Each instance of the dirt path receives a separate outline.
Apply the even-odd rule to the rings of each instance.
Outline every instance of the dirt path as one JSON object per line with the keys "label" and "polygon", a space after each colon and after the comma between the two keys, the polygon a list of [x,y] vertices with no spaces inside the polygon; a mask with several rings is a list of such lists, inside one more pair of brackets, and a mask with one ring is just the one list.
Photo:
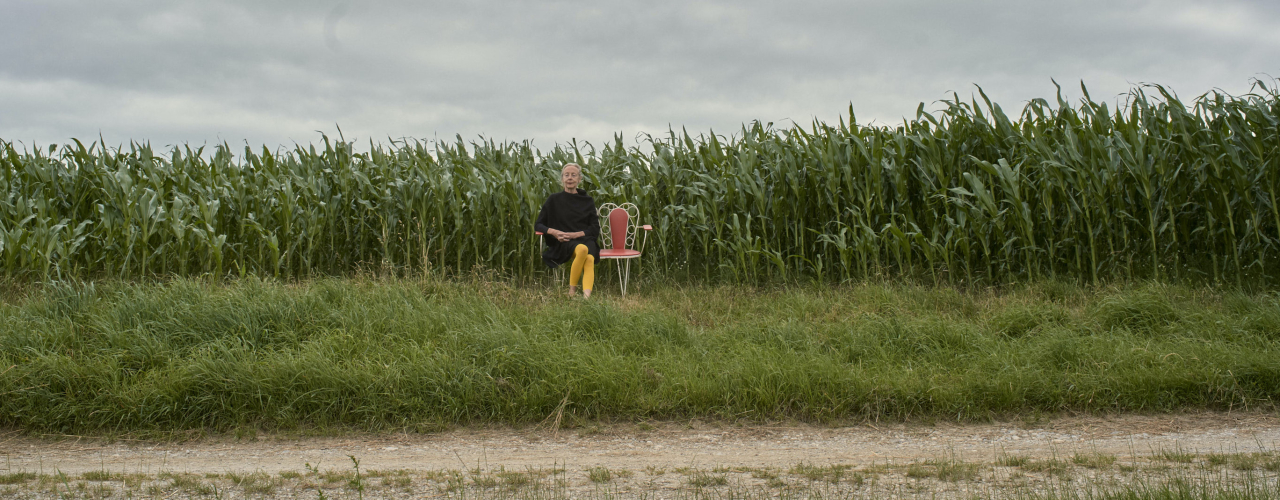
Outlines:
{"label": "dirt path", "polygon": [[557,466],[572,470],[604,466],[612,469],[750,467],[790,468],[799,463],[852,465],[895,464],[951,457],[966,461],[991,463],[1002,454],[1033,458],[1070,457],[1076,453],[1106,453],[1125,461],[1173,450],[1201,453],[1245,453],[1280,449],[1280,416],[1260,413],[1200,413],[1160,416],[1067,417],[1032,425],[1020,422],[989,424],[891,424],[833,428],[809,426],[721,426],[713,424],[664,423],[655,427],[626,425],[602,429],[534,430],[464,429],[429,435],[393,434],[313,438],[261,437],[251,441],[219,436],[186,443],[116,442],[78,438],[35,438],[0,432],[0,471],[79,474],[90,471],[154,474],[164,472],[211,473],[304,471],[304,464],[335,470],[351,467],[349,456],[356,456],[365,470],[525,469]]}

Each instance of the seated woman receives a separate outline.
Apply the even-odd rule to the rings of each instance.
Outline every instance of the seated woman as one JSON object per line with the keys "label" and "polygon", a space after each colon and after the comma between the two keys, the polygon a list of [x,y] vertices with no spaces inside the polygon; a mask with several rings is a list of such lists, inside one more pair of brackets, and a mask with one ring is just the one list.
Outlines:
{"label": "seated woman", "polygon": [[600,232],[597,210],[593,198],[577,187],[581,180],[581,170],[577,164],[569,163],[563,167],[561,175],[563,190],[550,195],[541,208],[535,224],[535,230],[543,233],[547,248],[542,255],[544,261],[550,268],[554,268],[572,259],[569,296],[575,295],[578,283],[582,282],[584,297],[590,297],[594,281],[594,262],[599,261],[599,248],[596,240]]}

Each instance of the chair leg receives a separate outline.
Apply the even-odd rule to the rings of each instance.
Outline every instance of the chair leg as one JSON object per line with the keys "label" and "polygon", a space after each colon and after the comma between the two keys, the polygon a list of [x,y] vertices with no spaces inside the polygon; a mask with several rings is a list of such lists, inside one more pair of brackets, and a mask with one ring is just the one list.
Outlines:
{"label": "chair leg", "polygon": [[625,259],[626,263],[624,265],[625,270],[622,281],[622,297],[625,299],[627,285],[629,280],[629,264],[632,259]]}
{"label": "chair leg", "polygon": [[627,298],[627,284],[626,275],[622,275],[622,261],[625,261],[625,258],[618,258],[612,262],[618,262],[618,289],[622,290],[622,298]]}

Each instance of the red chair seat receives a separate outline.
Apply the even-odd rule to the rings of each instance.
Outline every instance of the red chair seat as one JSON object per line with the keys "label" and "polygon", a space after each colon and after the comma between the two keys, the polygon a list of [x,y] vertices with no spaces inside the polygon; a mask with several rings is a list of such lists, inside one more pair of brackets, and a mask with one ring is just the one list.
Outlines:
{"label": "red chair seat", "polygon": [[624,258],[637,257],[641,255],[640,251],[629,249],[602,249],[599,251],[602,259],[611,258]]}

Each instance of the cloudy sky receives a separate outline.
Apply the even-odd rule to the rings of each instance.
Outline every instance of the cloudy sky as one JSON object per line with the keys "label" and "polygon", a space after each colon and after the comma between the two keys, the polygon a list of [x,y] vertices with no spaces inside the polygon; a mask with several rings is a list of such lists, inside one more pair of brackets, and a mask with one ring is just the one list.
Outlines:
{"label": "cloudy sky", "polygon": [[1136,83],[1162,83],[1188,99],[1216,87],[1232,93],[1247,92],[1252,79],[1280,75],[1280,2],[1268,1],[990,0],[770,1],[435,1],[185,2],[86,0],[0,0],[6,23],[0,35],[0,139],[31,145],[103,137],[112,145],[136,139],[161,144],[220,142],[273,146],[312,142],[340,126],[348,139],[484,137],[513,140],[532,139],[543,149],[574,138],[598,142],[620,132],[630,142],[640,132],[662,133],[670,127],[730,134],[751,119],[784,124],[836,119],[852,104],[860,123],[894,123],[954,91],[969,97],[978,84],[1006,108],[1020,108],[1029,98],[1054,96],[1053,77],[1078,98],[1081,80],[1095,97],[1113,99]]}

